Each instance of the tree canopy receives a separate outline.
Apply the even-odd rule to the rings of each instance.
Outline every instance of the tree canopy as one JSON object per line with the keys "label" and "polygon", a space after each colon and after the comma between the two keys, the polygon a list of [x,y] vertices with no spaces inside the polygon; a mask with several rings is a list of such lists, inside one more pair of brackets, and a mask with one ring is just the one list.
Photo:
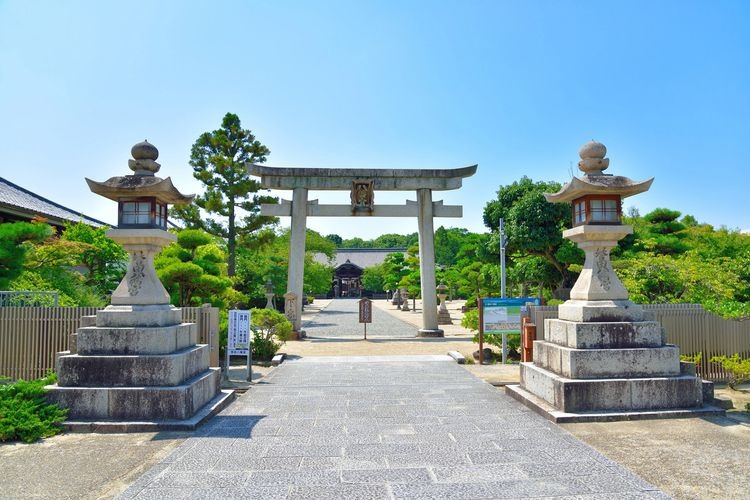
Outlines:
{"label": "tree canopy", "polygon": [[[228,276],[235,275],[237,235],[248,235],[276,222],[275,218],[260,215],[260,203],[275,203],[277,198],[256,194],[261,190],[260,183],[248,175],[246,163],[264,163],[271,151],[256,138],[249,129],[242,129],[239,116],[228,112],[224,117],[219,129],[201,134],[192,147],[190,159],[194,177],[205,186],[205,192],[195,198],[195,205],[174,208],[173,214],[184,221],[188,228],[201,228],[212,234],[226,238],[228,255]],[[222,219],[202,218],[198,206],[210,214],[218,215]]]}

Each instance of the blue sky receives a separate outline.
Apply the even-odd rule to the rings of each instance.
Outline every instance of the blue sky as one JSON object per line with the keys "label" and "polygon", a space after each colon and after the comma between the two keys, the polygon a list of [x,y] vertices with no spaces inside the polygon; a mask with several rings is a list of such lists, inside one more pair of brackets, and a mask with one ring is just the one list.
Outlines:
{"label": "blue sky", "polygon": [[[85,214],[115,223],[115,204],[89,192],[83,177],[99,180],[127,173],[130,146],[146,138],[160,149],[161,176],[170,176],[183,193],[202,191],[188,164],[190,147],[200,133],[218,128],[225,112],[234,112],[271,151],[268,165],[316,167],[452,168],[478,163],[478,172],[458,191],[435,193],[434,199],[464,206],[464,219],[437,219],[434,223],[483,231],[482,209],[500,187],[526,175],[535,180],[567,181],[577,162],[579,146],[592,138],[607,144],[611,172],[638,180],[657,177],[650,191],[625,201],[643,213],[664,205],[716,226],[750,229],[747,171],[750,123],[750,3],[742,1],[422,1],[336,2],[0,1],[0,176]],[[386,232],[415,232],[414,219],[316,219],[307,224],[324,234],[370,238]],[[402,203],[414,193],[376,194],[376,202]],[[323,202],[347,202],[348,193],[312,193]]]}

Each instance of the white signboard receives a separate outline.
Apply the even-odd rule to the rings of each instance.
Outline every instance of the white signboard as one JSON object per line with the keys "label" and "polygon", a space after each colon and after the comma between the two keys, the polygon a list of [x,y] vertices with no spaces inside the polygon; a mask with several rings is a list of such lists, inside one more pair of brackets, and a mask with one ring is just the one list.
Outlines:
{"label": "white signboard", "polygon": [[227,355],[241,355],[245,356],[249,355],[249,350],[251,341],[251,332],[250,328],[251,316],[250,311],[246,310],[229,310]]}

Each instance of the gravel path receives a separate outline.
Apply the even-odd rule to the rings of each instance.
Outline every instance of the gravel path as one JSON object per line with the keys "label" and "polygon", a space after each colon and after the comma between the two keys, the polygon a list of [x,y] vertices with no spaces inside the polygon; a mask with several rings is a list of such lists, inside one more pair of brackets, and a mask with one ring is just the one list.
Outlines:
{"label": "gravel path", "polygon": [[[338,338],[363,338],[364,325],[359,323],[359,312],[358,299],[334,299],[313,318],[303,323],[303,328],[310,339],[319,338],[323,339]],[[413,325],[399,319],[373,306],[373,322],[367,325],[367,338],[415,338],[418,330]],[[413,314],[408,311],[402,314]]]}

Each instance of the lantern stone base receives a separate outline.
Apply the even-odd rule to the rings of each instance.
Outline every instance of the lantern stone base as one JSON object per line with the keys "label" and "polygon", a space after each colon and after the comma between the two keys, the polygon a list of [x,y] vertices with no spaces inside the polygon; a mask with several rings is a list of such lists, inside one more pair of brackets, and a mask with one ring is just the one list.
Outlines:
{"label": "lantern stone base", "polygon": [[47,399],[69,410],[68,421],[62,424],[70,430],[100,432],[137,432],[149,430],[191,430],[225,406],[235,397],[232,391],[220,391],[220,369],[209,367],[209,346],[197,344],[197,326],[192,323],[182,323],[180,310],[165,304],[157,305],[110,306],[97,313],[96,326],[82,326],[76,334],[76,353],[59,353],[56,365],[58,384],[48,387]]}
{"label": "lantern stone base", "polygon": [[[621,318],[634,317],[643,319],[642,308],[627,301],[625,305],[607,301],[602,304],[585,301],[567,301],[567,319],[545,319],[545,339],[533,342],[533,362],[522,363],[520,367],[520,385],[506,388],[507,393],[556,422],[573,421],[601,421],[677,417],[711,414],[721,414],[723,410],[703,404],[712,400],[711,392],[704,393],[704,384],[686,364],[680,362],[678,347],[664,343],[665,335],[659,323],[652,321],[622,321]],[[571,317],[606,317],[605,321],[569,321]],[[588,314],[594,310],[608,312],[603,315]]]}
{"label": "lantern stone base", "polygon": [[438,311],[438,325],[442,325],[453,324],[452,317],[451,319],[450,313],[447,309],[439,308]]}

